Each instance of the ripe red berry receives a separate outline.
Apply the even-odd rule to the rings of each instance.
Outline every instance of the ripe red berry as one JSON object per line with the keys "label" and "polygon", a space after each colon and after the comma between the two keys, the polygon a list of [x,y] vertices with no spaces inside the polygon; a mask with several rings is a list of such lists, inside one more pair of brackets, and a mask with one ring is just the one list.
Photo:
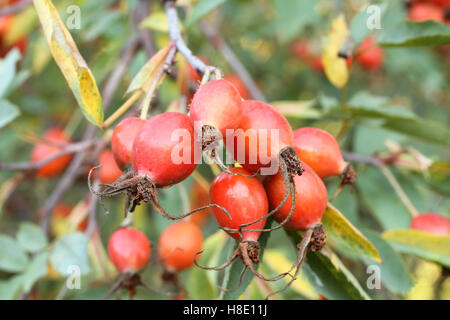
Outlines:
{"label": "ripe red berry", "polygon": [[170,272],[179,272],[193,266],[195,254],[202,250],[203,242],[203,237],[202,232],[198,225],[192,222],[186,221],[180,221],[169,226],[164,230],[159,239],[158,246],[158,257]]}
{"label": "ripe red berry", "polygon": [[356,51],[357,57],[357,62],[366,69],[371,70],[377,70],[381,68],[383,64],[384,60],[384,52],[382,48],[375,46],[376,42],[374,38],[369,37],[364,40]]}
{"label": "ripe red berry", "polygon": [[[40,143],[36,144],[31,153],[31,161],[35,163],[39,162],[59,152],[64,144],[68,144],[70,141],[69,137],[65,134],[63,129],[58,127],[54,127],[49,129],[44,133],[43,138],[49,142],[49,144],[45,143]],[[37,171],[37,175],[41,177],[48,177],[57,175],[61,173],[67,166],[70,162],[72,158],[73,154],[65,154],[51,161],[43,166]],[[50,144],[55,142],[55,145]]]}
{"label": "ripe red berry", "polygon": [[250,96],[250,94],[246,86],[239,76],[232,74],[228,75],[225,75],[223,79],[227,81],[233,85],[239,92],[242,99],[248,99]]}
{"label": "ripe red berry", "polygon": [[[228,210],[232,218],[231,220],[219,209],[213,208],[214,214],[217,221],[220,226],[232,229],[238,229],[240,225],[252,222],[262,217],[268,213],[268,202],[266,193],[262,184],[256,177],[247,177],[235,175],[231,175],[225,172],[221,172],[213,181],[210,190],[210,196],[212,203],[218,204]],[[236,240],[244,240],[257,241],[260,234],[259,230],[247,232],[243,231],[243,239],[239,239],[239,233],[228,233]],[[265,226],[266,218],[256,223],[243,228],[243,230],[250,229],[261,229]],[[229,169],[234,173],[238,173],[250,176],[250,172],[242,168],[233,168]]]}
{"label": "ripe red berry", "polygon": [[133,169],[135,174],[141,176],[145,176],[153,182],[158,187],[170,186],[184,180],[195,170],[198,161],[194,157],[194,151],[197,145],[192,124],[188,116],[184,114],[175,112],[167,112],[157,115],[149,119],[140,130],[133,143],[132,160]]}
{"label": "ripe red berry", "polygon": [[322,56],[320,55],[316,55],[310,59],[309,64],[313,70],[314,70],[321,73],[324,72],[324,68],[322,60]]}
{"label": "ripe red berry", "polygon": [[[226,138],[226,145],[229,151],[237,162],[250,172],[255,172],[264,167],[270,167],[273,162],[276,161],[281,150],[286,147],[292,145],[293,141],[293,132],[288,122],[283,115],[270,105],[263,102],[252,100],[247,100],[242,103],[242,119],[238,128],[234,135]],[[232,145],[229,139],[234,139],[234,145]]]}
{"label": "ripe red berry", "polygon": [[124,119],[118,123],[114,129],[111,141],[111,145],[114,156],[119,167],[123,169],[131,165],[132,146],[135,138],[142,127],[147,121],[136,117],[130,117]]}
{"label": "ripe red berry", "polygon": [[437,235],[447,236],[450,235],[450,219],[449,219],[436,213],[430,212],[428,213],[420,214],[412,219],[411,226],[412,229],[428,232]]}
{"label": "ripe red berry", "polygon": [[213,127],[217,130],[221,132],[222,136],[225,136],[225,130],[237,128],[241,119],[242,113],[241,109],[242,99],[237,89],[232,84],[225,80],[213,80],[201,86],[194,95],[190,108],[190,117],[194,126],[198,121],[200,125],[208,125]]}
{"label": "ripe red berry", "polygon": [[141,232],[135,229],[126,227],[128,228],[120,228],[113,233],[108,242],[108,253],[112,262],[121,273],[135,273],[147,265],[150,259],[152,247],[147,237]]}
{"label": "ripe red berry", "polygon": [[117,165],[112,152],[108,150],[104,150],[100,153],[99,158],[100,167],[99,170],[99,179],[101,183],[106,184],[112,184],[116,180],[122,175],[122,171],[120,169]]}
{"label": "ripe red berry", "polygon": [[317,128],[307,127],[294,130],[294,138],[293,147],[297,152],[300,159],[302,161],[309,165],[322,179],[330,176],[342,174],[348,164],[343,159],[340,148],[336,140],[332,135],[325,131]]}
{"label": "ripe red berry", "polygon": [[430,3],[414,3],[410,9],[409,14],[409,18],[413,21],[419,22],[428,20],[432,20],[440,22],[444,21],[444,16],[443,11],[440,7],[434,4]]}
{"label": "ripe red berry", "polygon": [[[306,164],[302,163],[305,170],[301,176],[295,176],[294,181],[296,188],[296,203],[294,212],[289,221],[283,226],[290,230],[305,230],[313,227],[320,222],[327,206],[327,190],[321,178]],[[283,178],[281,174],[277,173],[276,175],[268,177],[264,182],[265,189],[269,200],[270,208],[274,208],[278,206],[284,198],[285,194]],[[279,222],[284,221],[289,215],[291,208],[291,194],[288,200],[273,216]]]}

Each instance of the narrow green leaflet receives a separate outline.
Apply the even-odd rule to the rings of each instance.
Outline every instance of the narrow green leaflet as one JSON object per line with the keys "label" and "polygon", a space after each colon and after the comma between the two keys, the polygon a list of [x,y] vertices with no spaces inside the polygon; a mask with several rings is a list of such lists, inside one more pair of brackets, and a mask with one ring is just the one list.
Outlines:
{"label": "narrow green leaflet", "polygon": [[321,113],[318,109],[313,109],[314,103],[315,105],[315,100],[309,100],[305,101],[279,101],[271,102],[272,107],[273,106],[286,117],[290,117],[298,119],[318,119],[321,117]]}
{"label": "narrow green leaflet", "polygon": [[385,128],[408,135],[414,137],[418,138],[425,142],[429,142],[446,146],[450,148],[450,131],[449,127],[441,123],[436,121],[417,118],[417,119],[403,119],[390,120],[386,121],[382,126]]}
{"label": "narrow green leaflet", "polygon": [[450,26],[445,25],[445,24],[433,21],[415,22],[405,20],[386,31],[378,44],[388,47],[408,47],[431,46],[438,46],[450,43]]}
{"label": "narrow green leaflet", "polygon": [[0,100],[0,128],[4,127],[6,125],[12,121],[17,117],[20,115],[20,111],[17,106],[13,105],[9,101],[5,100]]}
{"label": "narrow green leaflet", "polygon": [[79,232],[75,232],[73,233],[67,234],[60,238],[55,244],[50,255],[50,260],[55,269],[62,275],[65,276],[70,273],[70,267],[78,267],[82,275],[90,272],[90,265],[88,255],[88,247],[87,249],[88,239],[84,234]]}
{"label": "narrow green leaflet", "polygon": [[26,222],[21,224],[17,236],[17,240],[20,246],[27,251],[31,252],[35,252],[44,249],[47,245],[47,239],[41,228],[38,225]]}
{"label": "narrow green leaflet", "polygon": [[351,224],[339,210],[329,203],[328,204],[322,219],[323,224],[327,234],[335,241],[342,245],[349,250],[355,253],[368,258],[374,261],[381,262],[381,258],[378,251],[375,247],[356,227]]}
{"label": "narrow green leaflet", "polygon": [[394,230],[382,233],[383,238],[389,241],[395,249],[401,252],[414,255],[420,258],[436,262],[450,268],[450,236],[439,236],[428,233],[415,230],[406,229],[404,230]]}
{"label": "narrow green leaflet", "polygon": [[[332,254],[330,257],[320,252],[309,252],[302,267],[309,281],[317,291],[328,299],[351,299],[360,300],[371,299],[362,288],[354,276],[345,267],[336,255]],[[301,242],[301,237],[298,232],[286,231],[294,246],[296,248],[297,244]]]}
{"label": "narrow green leaflet", "polygon": [[227,1],[225,0],[199,0],[195,5],[188,17],[186,21],[186,25],[189,26],[193,24],[215,9]]}
{"label": "narrow green leaflet", "polygon": [[103,105],[100,93],[93,75],[85,61],[81,55],[72,37],[66,28],[59,15],[56,9],[50,0],[34,0],[34,5],[38,14],[45,36],[54,59],[64,76],[78,103],[85,117],[92,123],[98,126],[102,124],[104,115],[103,112]]}
{"label": "narrow green leaflet", "polygon": [[383,263],[376,263],[369,259],[363,258],[364,263],[368,266],[377,266],[380,270],[381,280],[388,290],[394,293],[404,294],[410,291],[413,286],[414,282],[411,276],[408,272],[406,266],[398,255],[394,250],[389,243],[388,243],[380,236],[377,233],[370,230],[363,230],[364,233],[369,240],[374,244],[381,256]]}
{"label": "narrow green leaflet", "polygon": [[31,262],[28,266],[23,274],[23,280],[22,287],[24,292],[29,292],[35,283],[37,281],[42,278],[47,274],[48,268],[48,256],[49,256],[48,252],[43,252],[34,257]]}
{"label": "narrow green leaflet", "polygon": [[0,235],[0,270],[11,272],[19,272],[24,270],[27,266],[29,262],[28,256],[14,239],[8,236],[4,235]]}
{"label": "narrow green leaflet", "polygon": [[[234,291],[224,293],[223,298],[225,300],[234,300],[238,298],[247,288],[250,283],[254,277],[253,273],[248,269],[246,273],[238,290],[234,290],[238,285],[242,270],[244,266],[238,258],[232,265],[230,270],[230,274],[226,288]],[[271,232],[263,232],[258,240],[261,248],[260,256],[260,260],[263,261],[264,249],[266,246],[270,233]],[[274,222],[273,218],[269,220],[266,224],[265,228],[271,228]],[[255,270],[257,267],[255,265]]]}

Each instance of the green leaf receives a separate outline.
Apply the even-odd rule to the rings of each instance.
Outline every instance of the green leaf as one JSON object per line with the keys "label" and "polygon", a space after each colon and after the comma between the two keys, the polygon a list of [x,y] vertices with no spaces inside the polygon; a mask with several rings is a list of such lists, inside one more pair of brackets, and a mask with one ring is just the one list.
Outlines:
{"label": "green leaf", "polygon": [[48,268],[48,256],[49,256],[48,252],[43,252],[34,257],[31,262],[28,266],[23,274],[23,282],[22,287],[24,292],[29,292],[35,283],[37,281],[42,278],[47,274]]}
{"label": "green leaf", "polygon": [[20,291],[24,276],[21,274],[12,277],[7,280],[1,281],[0,282],[0,300],[11,300],[16,299]]}
{"label": "green leaf", "polygon": [[361,193],[363,200],[384,230],[389,230],[409,227],[410,223],[410,215],[400,200],[387,180],[378,169],[370,166],[366,166],[358,172],[357,186]]}
{"label": "green leaf", "polygon": [[[302,268],[310,282],[315,288],[318,293],[323,295],[328,299],[354,299],[359,300],[370,299],[367,293],[366,293],[356,279],[347,269],[342,263],[336,255],[332,254],[326,255],[321,252],[309,252]],[[297,244],[301,242],[301,237],[298,232],[290,231],[286,231],[293,245],[296,249]]]}
{"label": "green leaf", "polygon": [[378,266],[380,270],[381,280],[388,290],[394,293],[404,294],[410,291],[413,286],[414,282],[407,270],[407,268],[401,259],[391,246],[390,244],[386,242],[383,238],[376,233],[370,230],[362,230],[366,236],[375,246],[380,254],[383,263],[381,264],[365,258],[362,259],[367,266],[374,265]]}
{"label": "green leaf", "polygon": [[398,107],[393,106],[388,104],[388,98],[381,96],[375,96],[365,91],[360,91],[349,99],[348,104],[350,110],[354,116],[388,119],[416,119],[416,115],[412,112],[406,109]]}
{"label": "green leaf", "polygon": [[386,121],[382,126],[385,128],[408,135],[414,137],[418,138],[424,141],[442,145],[450,147],[450,128],[442,123],[436,121],[416,118],[418,119],[401,120],[403,119],[390,120]]}
{"label": "green leaf", "polygon": [[273,106],[281,113],[286,117],[290,117],[298,119],[319,119],[321,116],[321,112],[313,108],[314,104],[315,104],[315,100],[310,100],[306,101],[279,101],[271,102],[272,107]]}
{"label": "green leaf", "polygon": [[[225,300],[234,300],[240,297],[240,296],[247,288],[255,276],[248,270],[243,278],[242,282],[240,286],[237,290],[234,290],[237,287],[242,270],[244,266],[238,258],[231,266],[229,279],[226,288],[231,289],[235,291],[233,291],[224,293],[222,298]],[[264,250],[266,246],[270,233],[271,232],[263,232],[258,240],[261,249],[260,254],[260,260],[263,261]],[[271,228],[274,222],[274,219],[269,219],[266,224],[264,228]],[[255,266],[256,271],[258,266]]]}
{"label": "green leaf", "polygon": [[408,47],[431,46],[438,46],[450,43],[450,27],[442,23],[429,20],[421,22],[403,21],[393,26],[386,32],[378,44],[388,47]]}
{"label": "green leaf", "polygon": [[28,256],[14,239],[8,236],[4,235],[0,235],[0,270],[11,272],[19,272],[24,270],[27,266],[29,262]]}
{"label": "green leaf", "polygon": [[16,64],[19,60],[21,56],[19,50],[15,48],[10,51],[4,59],[0,59],[0,98],[4,97],[4,96],[11,84],[13,80],[16,73]]}
{"label": "green leaf", "polygon": [[9,101],[5,100],[0,100],[0,128],[4,127],[6,125],[12,121],[17,117],[20,115],[20,111],[17,106],[13,105]]}
{"label": "green leaf", "polygon": [[272,28],[275,31],[279,34],[282,41],[286,42],[291,40],[300,33],[305,26],[313,21],[317,16],[315,9],[318,2],[317,0],[292,0],[288,1],[282,0],[274,0],[273,3],[276,14],[276,19]]}
{"label": "green leaf", "polygon": [[85,61],[81,55],[71,35],[65,26],[56,9],[50,0],[34,0],[34,5],[38,14],[45,36],[54,59],[64,76],[78,103],[83,113],[87,120],[96,125],[101,126],[104,116],[102,99],[93,75]]}
{"label": "green leaf", "polygon": [[31,223],[21,223],[17,236],[17,240],[20,246],[27,251],[31,252],[35,252],[44,249],[47,245],[47,240],[45,235],[39,226]]}
{"label": "green leaf", "polygon": [[362,256],[369,258],[374,261],[381,262],[381,258],[378,251],[370,241],[357,229],[345,217],[339,210],[329,203],[328,204],[322,219],[322,222],[327,233],[332,239],[349,250]]}
{"label": "green leaf", "polygon": [[76,266],[80,268],[81,275],[90,272],[90,265],[88,257],[88,247],[87,249],[88,239],[84,234],[79,232],[76,232],[67,234],[60,238],[55,244],[50,255],[50,260],[55,269],[63,276],[68,276],[68,268],[71,266]]}
{"label": "green leaf", "polygon": [[225,0],[199,0],[195,5],[188,17],[186,21],[186,26],[190,26],[218,7],[227,1]]}
{"label": "green leaf", "polygon": [[450,236],[440,236],[416,230],[408,229],[403,230],[394,230],[382,233],[383,238],[388,240],[393,246],[397,250],[404,253],[411,254],[423,259],[433,261],[450,268]]}

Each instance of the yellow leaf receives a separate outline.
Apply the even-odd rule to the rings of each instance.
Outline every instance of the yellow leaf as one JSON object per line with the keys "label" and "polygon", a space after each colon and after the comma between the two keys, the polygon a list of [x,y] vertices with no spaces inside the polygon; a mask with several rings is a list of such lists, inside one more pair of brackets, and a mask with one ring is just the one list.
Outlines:
{"label": "yellow leaf", "polygon": [[322,222],[327,234],[335,241],[352,251],[366,257],[378,262],[382,262],[378,252],[374,245],[354,226],[346,218],[339,210],[329,203],[328,204],[326,210],[322,218]]}
{"label": "yellow leaf", "polygon": [[444,236],[436,235],[426,232],[410,229],[400,229],[398,230],[393,230],[387,231],[382,234],[382,238],[389,240],[390,244],[397,250],[401,252],[414,255],[424,259],[439,263],[450,268],[450,236]]}
{"label": "yellow leaf", "polygon": [[173,47],[174,43],[171,43],[159,51],[154,55],[150,59],[140,70],[133,79],[127,90],[126,94],[127,94],[139,89],[145,92],[149,89],[152,83],[156,76],[158,71],[163,65],[171,48]]}
{"label": "yellow leaf", "polygon": [[279,101],[271,102],[271,105],[275,107],[282,114],[287,117],[291,117],[301,119],[316,119],[320,118],[321,113],[313,108],[315,101],[313,100],[308,100],[306,101]]}
{"label": "yellow leaf", "polygon": [[326,75],[332,84],[338,88],[343,88],[346,84],[349,77],[349,73],[346,60],[338,56],[338,52],[341,47],[349,36],[349,31],[344,17],[342,14],[332,22],[331,29],[329,33],[327,42],[324,47],[322,56],[322,60]]}
{"label": "yellow leaf", "polygon": [[44,34],[54,59],[64,76],[78,103],[85,117],[92,123],[100,127],[104,119],[103,108],[101,96],[94,78],[89,68],[80,53],[72,37],[66,28],[53,4],[50,0],[34,0],[34,5],[38,14],[39,19],[43,28]]}
{"label": "yellow leaf", "polygon": [[[290,269],[294,261],[289,261],[282,252],[276,250],[268,249],[264,253],[264,263],[268,265],[270,268],[278,273],[283,273]],[[291,288],[303,296],[309,299],[319,299],[319,297],[310,284],[300,275],[298,275],[296,280],[292,282]],[[284,280],[286,282],[290,281],[291,277],[285,277]]]}

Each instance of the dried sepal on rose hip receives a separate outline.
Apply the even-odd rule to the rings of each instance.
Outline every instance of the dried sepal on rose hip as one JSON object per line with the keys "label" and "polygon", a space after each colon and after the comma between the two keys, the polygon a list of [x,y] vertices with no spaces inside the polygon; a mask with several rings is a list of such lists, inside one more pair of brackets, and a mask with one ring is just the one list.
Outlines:
{"label": "dried sepal on rose hip", "polygon": [[[296,186],[296,195],[290,196],[288,200],[274,216],[277,221],[283,221],[290,215],[289,221],[284,226],[285,229],[296,231],[305,231],[302,241],[298,246],[299,250],[297,260],[288,272],[296,269],[293,277],[283,289],[272,294],[278,293],[286,289],[296,277],[308,251],[318,251],[322,249],[325,244],[326,236],[321,221],[327,205],[327,190],[322,180],[307,164],[303,163],[304,172],[301,176],[297,176],[293,179]],[[283,179],[280,173],[269,177],[264,182],[264,186],[269,200],[270,208],[274,208],[281,202],[284,197],[283,190]],[[295,201],[296,197],[300,201]]]}
{"label": "dried sepal on rose hip", "polygon": [[[195,170],[198,162],[194,157],[197,146],[194,136],[194,129],[188,116],[177,112],[166,112],[152,117],[144,123],[134,138],[131,155],[132,170],[125,171],[117,180],[110,184],[102,184],[99,191],[94,190],[90,180],[92,169],[89,175],[88,182],[90,190],[100,198],[111,197],[123,193],[127,193],[128,199],[125,214],[134,211],[135,207],[143,201],[152,203],[157,211],[165,217],[172,220],[182,219],[196,212],[210,207],[217,206],[213,204],[201,207],[179,216],[174,216],[170,214],[161,206],[157,192],[158,188],[166,188],[183,181]],[[134,134],[123,140],[131,139]]]}
{"label": "dried sepal on rose hip", "polygon": [[[213,207],[214,215],[220,227],[226,231],[230,236],[239,242],[238,247],[228,259],[221,266],[211,267],[200,266],[196,260],[195,263],[198,267],[208,270],[222,270],[229,266],[239,257],[245,266],[241,274],[241,281],[248,268],[255,275],[260,278],[267,281],[274,281],[282,278],[288,274],[281,274],[273,278],[267,278],[256,271],[254,265],[260,263],[260,247],[258,240],[261,233],[258,229],[263,229],[267,219],[263,217],[268,213],[268,202],[266,193],[262,184],[256,177],[247,177],[236,175],[230,175],[225,172],[221,172],[214,180],[211,185],[210,192],[211,201],[227,209],[231,215],[232,220],[221,211]],[[239,173],[248,176],[250,172],[242,168],[233,168],[229,169],[234,173]],[[253,223],[252,226],[240,227],[248,223]],[[239,228],[239,232],[227,231]]]}
{"label": "dried sepal on rose hip", "polygon": [[121,274],[119,278],[106,295],[105,298],[109,297],[122,287],[128,289],[130,298],[135,295],[137,285],[145,285],[138,273],[149,263],[151,257],[152,247],[150,242],[147,237],[143,233],[136,229],[128,227],[123,227],[114,232],[109,239],[108,244],[108,253],[111,260],[117,269]]}
{"label": "dried sepal on rose hip", "polygon": [[[294,177],[302,174],[303,170],[297,154],[292,146],[293,144],[293,134],[291,126],[283,115],[270,105],[260,101],[248,100],[242,102],[242,118],[238,129],[231,135],[225,136],[225,143],[228,150],[233,156],[235,161],[252,174],[259,173],[262,175],[272,175],[280,171],[285,185],[286,196],[280,204],[265,216],[267,218],[276,212],[287,200],[290,190],[295,190]],[[267,231],[280,228],[287,220],[276,227]]]}
{"label": "dried sepal on rose hip", "polygon": [[231,174],[232,173],[223,163],[217,151],[220,143],[227,133],[227,130],[234,130],[238,128],[242,117],[242,112],[241,108],[242,102],[242,98],[238,90],[234,85],[227,81],[223,80],[213,80],[201,85],[194,95],[190,107],[190,114],[189,116],[199,135],[198,139],[202,149],[205,152],[219,165],[221,169]]}

